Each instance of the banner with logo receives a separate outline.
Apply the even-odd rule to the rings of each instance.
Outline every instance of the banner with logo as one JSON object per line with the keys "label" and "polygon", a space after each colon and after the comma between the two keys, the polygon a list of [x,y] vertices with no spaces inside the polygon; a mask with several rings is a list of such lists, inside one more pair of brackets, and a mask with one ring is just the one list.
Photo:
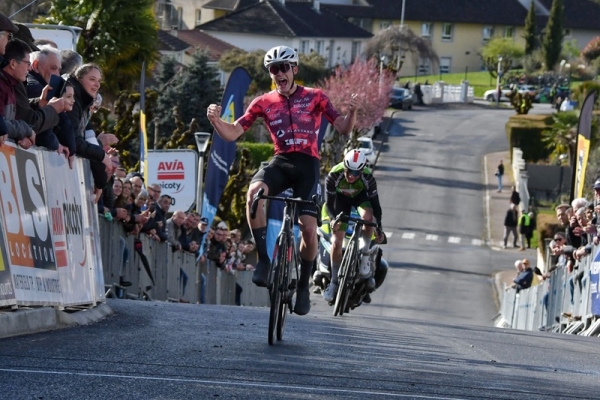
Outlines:
{"label": "banner with logo", "polygon": [[[212,136],[212,142],[208,161],[202,206],[202,216],[208,218],[210,225],[215,217],[222,193],[227,183],[229,175],[229,169],[235,158],[236,152],[236,142],[226,142],[215,132]],[[228,122],[232,123],[243,115],[244,109],[244,98],[251,82],[251,78],[247,71],[243,68],[237,67],[232,72],[228,80],[221,103],[222,111],[221,119]]]}
{"label": "banner with logo", "polygon": [[183,150],[152,150],[147,152],[147,171],[148,177],[147,184],[157,183],[161,186],[162,190],[161,194],[166,194],[172,197],[172,202],[173,210],[181,210],[186,211],[190,209],[196,200],[197,175],[198,161],[198,153],[193,150]]}
{"label": "banner with logo", "polygon": [[[587,95],[582,105],[578,123],[578,134],[577,138],[575,167],[573,173],[573,182],[571,195],[571,199],[582,197],[590,148],[590,143],[593,115],[593,110],[596,92],[592,90]],[[593,176],[591,182],[597,177]]]}
{"label": "banner with logo", "polygon": [[81,192],[84,215],[84,230],[88,252],[87,257],[88,268],[92,281],[92,298],[97,302],[105,301],[105,297],[104,276],[102,267],[101,246],[99,232],[99,215],[94,193],[95,189],[93,178],[90,172],[89,161],[84,159],[78,159],[78,172],[80,177],[83,177],[83,185],[79,185]]}
{"label": "banner with logo", "polygon": [[[61,287],[55,257],[51,234],[51,224],[46,196],[44,189],[40,160],[35,150],[24,150],[6,142],[0,149],[0,196],[2,215],[2,220],[5,236],[7,256],[10,266],[16,300],[20,304],[52,305],[61,303]],[[54,179],[59,180],[60,175]]]}
{"label": "banner with logo", "polygon": [[[55,152],[42,152],[43,163],[52,230],[52,238],[54,246],[62,291],[62,301],[65,306],[72,305],[89,304],[94,301],[92,290],[92,278],[89,271],[94,261],[91,256],[86,233],[89,225],[84,218],[84,214],[86,206],[83,202],[82,187],[79,176],[84,176],[81,171],[82,159],[76,159],[73,169],[70,169],[65,158]],[[51,179],[59,175],[61,179]]]}
{"label": "banner with logo", "polygon": [[[0,306],[8,306],[16,304],[16,300],[10,270],[10,266],[7,257],[5,246],[4,235],[3,228],[0,228]],[[4,226],[2,222],[2,216],[0,212],[0,226]]]}
{"label": "banner with logo", "polygon": [[590,285],[591,307],[591,311],[593,315],[598,316],[600,315],[600,294],[598,286],[600,282],[600,248],[596,253],[590,267]]}

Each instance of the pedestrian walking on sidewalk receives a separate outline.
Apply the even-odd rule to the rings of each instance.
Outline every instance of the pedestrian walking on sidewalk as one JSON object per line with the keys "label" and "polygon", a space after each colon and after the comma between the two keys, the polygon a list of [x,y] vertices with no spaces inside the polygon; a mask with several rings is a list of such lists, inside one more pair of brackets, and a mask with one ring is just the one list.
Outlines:
{"label": "pedestrian walking on sidewalk", "polygon": [[508,239],[510,232],[513,236],[513,247],[517,248],[517,234],[518,216],[518,212],[515,205],[511,204],[509,209],[507,211],[504,222],[504,229],[503,248],[506,248]]}
{"label": "pedestrian walking on sidewalk", "polygon": [[530,247],[530,239],[526,239],[530,233],[531,227],[531,222],[530,217],[528,213],[523,213],[519,218],[519,232],[521,240],[521,244],[520,251],[524,251],[526,242],[527,240],[528,248]]}
{"label": "pedestrian walking on sidewalk", "polygon": [[497,192],[501,192],[502,190],[502,178],[504,174],[504,167],[503,160],[500,160],[499,165],[498,163],[497,169],[495,174],[498,180],[498,187]]}

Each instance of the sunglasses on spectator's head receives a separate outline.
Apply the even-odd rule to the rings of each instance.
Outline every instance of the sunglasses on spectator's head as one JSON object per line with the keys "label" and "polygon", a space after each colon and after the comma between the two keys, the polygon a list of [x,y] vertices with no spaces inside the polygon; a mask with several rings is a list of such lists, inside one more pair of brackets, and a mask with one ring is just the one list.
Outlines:
{"label": "sunglasses on spectator's head", "polygon": [[269,72],[274,75],[276,75],[280,70],[282,73],[286,73],[290,70],[291,66],[289,63],[283,63],[279,64],[276,64],[269,66]]}

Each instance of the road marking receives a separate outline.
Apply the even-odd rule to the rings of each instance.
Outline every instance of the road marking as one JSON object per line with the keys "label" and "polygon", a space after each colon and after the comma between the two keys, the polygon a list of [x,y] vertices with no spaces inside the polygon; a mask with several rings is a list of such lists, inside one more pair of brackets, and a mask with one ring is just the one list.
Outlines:
{"label": "road marking", "polygon": [[389,238],[391,238],[393,236],[393,232],[384,232],[386,237]]}
{"label": "road marking", "polygon": [[402,239],[414,239],[415,237],[415,233],[406,232],[402,234]]}
{"label": "road marking", "polygon": [[483,240],[479,239],[472,239],[472,245],[475,246],[482,246],[484,242]]}
{"label": "road marking", "polygon": [[76,376],[97,377],[153,381],[179,382],[236,387],[257,387],[271,389],[304,391],[302,392],[329,393],[361,394],[372,396],[380,396],[406,398],[434,399],[439,400],[459,400],[456,398],[437,396],[418,395],[413,393],[407,394],[393,393],[365,390],[340,389],[327,387],[302,386],[255,382],[233,381],[223,381],[202,379],[184,378],[175,378],[148,376],[118,374],[98,373],[91,373],[71,371],[49,371],[39,370],[17,369],[0,368],[0,371],[17,373],[38,374],[55,375]]}
{"label": "road marking", "polygon": [[426,236],[426,240],[432,241],[436,241],[438,240],[438,236],[436,235],[431,234],[427,234]]}
{"label": "road marking", "polygon": [[452,236],[448,238],[448,243],[453,243],[457,244],[460,243],[461,239],[460,237],[452,237]]}

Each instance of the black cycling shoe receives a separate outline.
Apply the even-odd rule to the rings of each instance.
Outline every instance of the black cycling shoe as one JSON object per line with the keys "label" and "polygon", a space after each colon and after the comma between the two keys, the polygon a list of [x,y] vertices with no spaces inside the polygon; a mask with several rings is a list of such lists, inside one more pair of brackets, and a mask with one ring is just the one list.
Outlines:
{"label": "black cycling shoe", "polygon": [[371,298],[369,293],[368,293],[363,297],[362,301],[363,303],[370,304],[371,302]]}
{"label": "black cycling shoe", "polygon": [[256,266],[252,279],[252,282],[259,287],[267,287],[269,270],[269,264],[259,261]]}
{"label": "black cycling shoe", "polygon": [[309,313],[311,307],[310,298],[310,293],[308,288],[298,289],[295,306],[294,309],[294,313],[301,315],[305,315]]}

